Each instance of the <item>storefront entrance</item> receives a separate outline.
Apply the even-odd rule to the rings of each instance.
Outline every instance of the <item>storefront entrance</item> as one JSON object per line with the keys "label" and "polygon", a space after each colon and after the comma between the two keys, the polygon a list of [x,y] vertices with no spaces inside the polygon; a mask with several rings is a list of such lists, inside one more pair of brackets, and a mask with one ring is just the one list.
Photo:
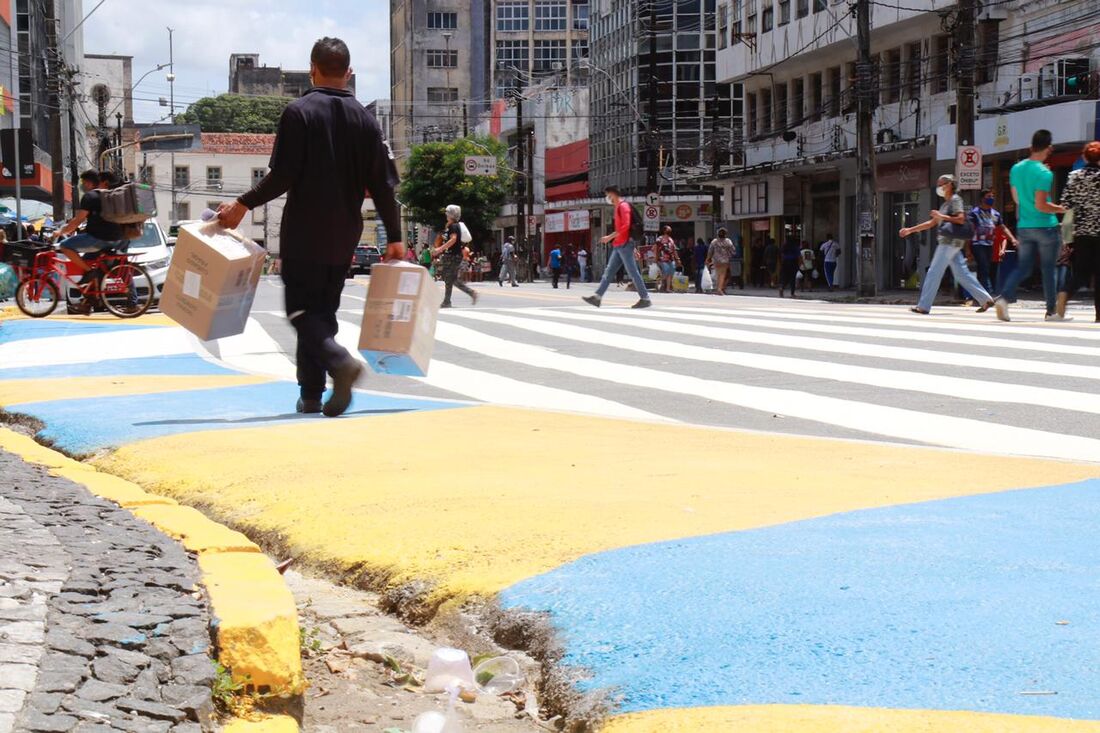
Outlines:
{"label": "storefront entrance", "polygon": [[921,277],[919,272],[921,236],[911,236],[902,240],[898,231],[904,227],[910,227],[922,221],[920,217],[920,192],[911,192],[896,192],[887,194],[887,207],[889,218],[885,233],[888,262],[885,271],[887,275],[887,289],[917,289]]}

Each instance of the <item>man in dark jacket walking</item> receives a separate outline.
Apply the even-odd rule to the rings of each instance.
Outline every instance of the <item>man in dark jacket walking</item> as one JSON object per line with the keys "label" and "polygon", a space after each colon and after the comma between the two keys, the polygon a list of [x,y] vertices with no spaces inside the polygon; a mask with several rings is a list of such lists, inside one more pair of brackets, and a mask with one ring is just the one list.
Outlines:
{"label": "man in dark jacket walking", "polygon": [[[350,406],[353,387],[365,371],[361,363],[335,341],[338,326],[336,316],[349,265],[362,233],[362,204],[368,190],[388,235],[387,259],[404,257],[399,211],[394,192],[399,180],[390,149],[375,119],[346,87],[351,74],[350,54],[343,40],[325,37],[312,48],[310,74],[313,89],[289,104],[281,117],[267,176],[236,201],[219,207],[219,220],[227,227],[237,227],[246,212],[288,193],[281,226],[281,271],[288,317],[297,332],[297,374],[300,390],[297,411],[338,417]],[[333,393],[322,405],[326,373],[333,377]]]}

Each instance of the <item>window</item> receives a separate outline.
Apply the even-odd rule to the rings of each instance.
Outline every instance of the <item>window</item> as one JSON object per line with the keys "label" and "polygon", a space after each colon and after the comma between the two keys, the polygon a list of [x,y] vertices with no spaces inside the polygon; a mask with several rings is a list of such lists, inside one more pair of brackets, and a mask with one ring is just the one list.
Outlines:
{"label": "window", "polygon": [[855,62],[848,62],[846,66],[847,84],[844,95],[845,99],[842,109],[842,114],[850,114],[856,112],[857,102],[858,80]]}
{"label": "window", "polygon": [[581,59],[586,59],[589,55],[589,47],[587,39],[577,39],[572,41],[572,59],[574,65],[578,65]]}
{"label": "window", "polygon": [[775,118],[773,126],[774,131],[781,132],[788,128],[788,89],[786,84],[783,83],[776,86],[774,91],[775,109]]}
{"label": "window", "polygon": [[882,89],[881,100],[883,104],[893,103],[899,101],[901,89],[901,48],[887,51],[884,55],[883,80],[884,85]]}
{"label": "window", "polygon": [[497,6],[497,30],[506,32],[513,31],[527,31],[529,27],[529,6],[527,2],[500,2]]}
{"label": "window", "polygon": [[814,14],[825,11],[827,8],[827,0],[813,0],[813,10]]}
{"label": "window", "polygon": [[772,94],[770,89],[762,89],[760,92],[761,105],[760,110],[760,127],[758,133],[760,135],[765,135],[770,133],[772,129]]}
{"label": "window", "polygon": [[802,124],[804,117],[805,91],[805,83],[803,79],[799,78],[792,81],[791,86],[791,105],[790,126],[794,127]]}
{"label": "window", "polygon": [[809,103],[810,107],[807,119],[811,122],[816,122],[820,120],[822,113],[823,91],[823,78],[821,73],[815,73],[810,75],[810,94]]}
{"label": "window", "polygon": [[754,93],[749,93],[746,95],[747,117],[747,128],[749,132],[751,138],[756,132],[758,120],[757,101],[757,95]]}
{"label": "window", "polygon": [[451,30],[457,29],[457,12],[428,12],[428,29]]}
{"label": "window", "polygon": [[252,210],[252,221],[254,225],[263,225],[265,222],[265,207],[261,206]]}
{"label": "window", "polygon": [[174,182],[175,188],[184,188],[190,185],[190,167],[186,165],[177,165],[174,169]]}
{"label": "window", "polygon": [[762,14],[761,29],[762,33],[771,31],[774,26],[774,7],[769,3],[764,9]]}
{"label": "window", "polygon": [[156,181],[155,172],[155,166],[141,166],[139,174],[140,181],[144,184],[155,186]]}
{"label": "window", "polygon": [[546,41],[535,41],[533,70],[537,72],[547,72],[556,70],[555,64],[561,64],[556,68],[562,68],[566,59],[565,54],[565,40],[548,40]]}
{"label": "window", "polygon": [[222,168],[219,166],[207,166],[206,171],[206,185],[208,189],[221,190],[222,186]]}
{"label": "window", "polygon": [[791,18],[790,7],[790,0],[779,0],[779,25],[785,25],[789,23]]}
{"label": "window", "polygon": [[992,20],[988,21],[981,21],[978,25],[978,40],[976,78],[976,83],[985,84],[993,82],[996,78],[997,60],[999,48],[999,21]]}
{"label": "window", "polygon": [[589,30],[589,5],[586,3],[574,3],[573,8],[573,23],[572,21],[573,30],[584,31]]}
{"label": "window", "polygon": [[828,117],[839,117],[841,106],[842,82],[841,71],[840,67],[833,67],[828,70],[829,99],[826,108],[826,113]]}
{"label": "window", "polygon": [[932,40],[932,48],[930,78],[930,93],[935,94],[949,91],[949,69],[948,69],[950,50],[949,35],[937,35]]}
{"label": "window", "polygon": [[458,54],[457,50],[427,50],[427,64],[428,68],[455,68],[458,64],[457,62]]}
{"label": "window", "polygon": [[797,18],[801,18],[806,17],[809,13],[809,0],[797,0],[796,9]]}
{"label": "window", "polygon": [[718,9],[718,48],[723,49],[727,47],[728,39],[729,7],[723,3]]}
{"label": "window", "polygon": [[737,216],[757,214],[766,214],[768,210],[767,201],[767,183],[762,181],[753,183],[741,184],[732,187],[733,199],[733,214]]}
{"label": "window", "polygon": [[497,98],[502,99],[508,99],[524,87],[517,77],[511,74],[504,75],[497,75],[495,82],[495,93]]}
{"label": "window", "polygon": [[185,221],[190,219],[190,206],[189,202],[177,202],[176,209],[176,221]]}
{"label": "window", "polygon": [[908,99],[918,99],[921,97],[922,71],[922,44],[919,42],[908,44],[906,67],[906,95]]}
{"label": "window", "polygon": [[567,5],[565,0],[535,0],[535,31],[567,31]]}
{"label": "window", "polygon": [[529,67],[529,46],[527,41],[513,41],[507,40],[503,41],[497,40],[496,45],[496,65],[498,69],[518,69],[526,72]]}
{"label": "window", "polygon": [[427,87],[427,101],[434,104],[456,102],[458,99],[458,89],[445,87]]}
{"label": "window", "polygon": [[266,168],[253,168],[251,172],[251,179],[253,187],[265,178],[267,174]]}

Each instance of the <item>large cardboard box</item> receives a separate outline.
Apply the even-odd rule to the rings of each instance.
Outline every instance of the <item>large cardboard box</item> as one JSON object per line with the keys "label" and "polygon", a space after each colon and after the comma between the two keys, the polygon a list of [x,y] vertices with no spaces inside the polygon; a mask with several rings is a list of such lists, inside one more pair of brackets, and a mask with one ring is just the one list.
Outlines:
{"label": "large cardboard box", "polygon": [[160,302],[161,311],[203,340],[216,339],[243,333],[256,292],[267,251],[237,231],[224,229],[216,222],[198,222],[181,226]]}
{"label": "large cardboard box", "polygon": [[359,350],[373,369],[379,373],[408,376],[426,376],[434,345],[436,324],[440,302],[439,291],[425,267],[405,262],[377,263],[372,267],[359,344]]}

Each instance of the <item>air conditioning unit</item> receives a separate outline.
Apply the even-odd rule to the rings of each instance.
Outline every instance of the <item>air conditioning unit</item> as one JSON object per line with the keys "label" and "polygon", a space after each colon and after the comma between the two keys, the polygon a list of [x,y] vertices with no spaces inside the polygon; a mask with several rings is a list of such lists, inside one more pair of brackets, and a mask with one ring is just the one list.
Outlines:
{"label": "air conditioning unit", "polygon": [[1022,102],[1034,101],[1039,98],[1039,75],[1035,74],[1026,74],[1020,76],[1018,80],[1017,95],[1017,101]]}
{"label": "air conditioning unit", "polygon": [[1041,83],[1041,97],[1048,98],[1070,96],[1083,96],[1088,94],[1091,81],[1090,66],[1090,60],[1086,57],[1065,57],[1044,65],[1040,71]]}

